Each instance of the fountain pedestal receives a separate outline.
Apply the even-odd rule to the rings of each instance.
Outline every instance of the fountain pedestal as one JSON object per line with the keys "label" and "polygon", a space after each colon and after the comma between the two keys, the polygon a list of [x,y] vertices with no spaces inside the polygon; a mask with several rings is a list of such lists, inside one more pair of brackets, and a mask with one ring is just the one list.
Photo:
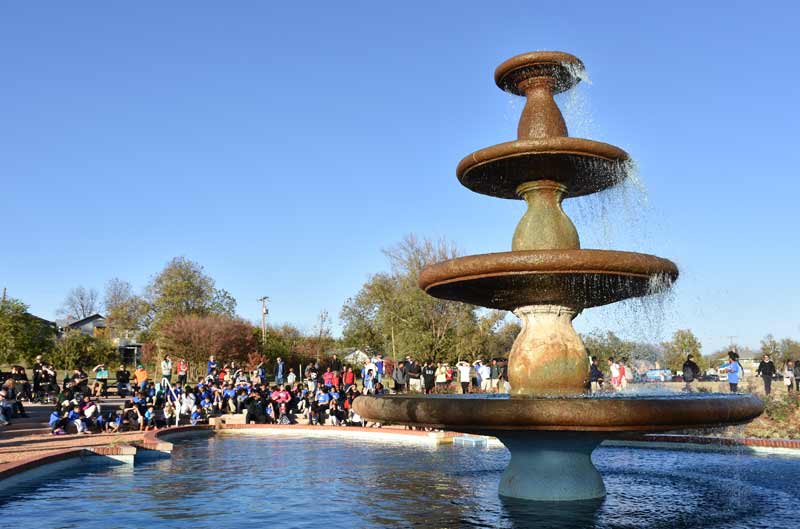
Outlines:
{"label": "fountain pedestal", "polygon": [[602,498],[606,492],[602,477],[591,460],[592,451],[602,442],[602,438],[594,434],[571,432],[524,432],[499,431],[482,433],[496,436],[508,449],[511,455],[511,459],[501,478],[499,486],[499,495],[521,499],[540,501],[569,501]]}

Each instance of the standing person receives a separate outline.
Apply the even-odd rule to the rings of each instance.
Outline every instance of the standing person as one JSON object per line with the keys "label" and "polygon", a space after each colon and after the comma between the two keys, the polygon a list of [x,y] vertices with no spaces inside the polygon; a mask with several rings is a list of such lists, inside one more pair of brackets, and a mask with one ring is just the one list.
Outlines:
{"label": "standing person", "polygon": [[602,372],[599,367],[598,362],[597,356],[591,356],[591,362],[589,378],[590,384],[590,392],[595,393],[601,391],[603,384],[604,377]]}
{"label": "standing person", "polygon": [[447,385],[447,369],[445,365],[441,363],[438,363],[435,374],[435,383],[438,390],[440,391],[444,390]]}
{"label": "standing person", "polygon": [[177,368],[178,377],[177,382],[182,385],[186,385],[188,374],[188,364],[184,358],[180,358],[178,361]]}
{"label": "standing person", "polygon": [[787,388],[787,392],[792,392],[794,389],[796,378],[795,380],[794,369],[795,365],[793,361],[789,360],[785,362],[783,372],[783,380],[784,384]]}
{"label": "standing person", "polygon": [[422,369],[420,364],[409,357],[407,357],[408,362],[406,366],[407,370],[409,390],[416,392],[422,392],[421,373]]}
{"label": "standing person", "polygon": [[619,368],[620,374],[619,376],[620,390],[624,391],[627,387],[628,380],[627,379],[628,374],[627,367],[627,358],[622,358],[619,362]]}
{"label": "standing person", "polygon": [[170,355],[166,355],[162,361],[161,366],[162,378],[167,380],[171,385],[171,380],[173,365]]}
{"label": "standing person", "polygon": [[422,375],[423,386],[425,394],[432,394],[435,384],[436,370],[433,366],[431,361],[425,361],[422,371],[421,375]]}
{"label": "standing person", "polygon": [[340,360],[338,358],[336,354],[333,354],[330,361],[330,368],[333,372],[338,374],[341,373],[342,369],[342,364]]}
{"label": "standing person", "polygon": [[491,368],[489,364],[479,363],[476,367],[477,374],[478,374],[477,378],[480,382],[479,389],[484,392],[489,392],[491,389],[492,380],[491,382]]}
{"label": "standing person", "polygon": [[684,391],[691,392],[692,390],[692,384],[700,374],[699,366],[694,362],[692,354],[688,354],[687,358],[682,367],[683,376],[685,384]]}
{"label": "standing person", "polygon": [[769,354],[765,354],[760,362],[756,372],[756,376],[761,376],[763,381],[765,394],[770,396],[771,390],[771,383],[776,371],[775,365],[771,359]]}
{"label": "standing person", "polygon": [[381,382],[384,374],[384,362],[382,354],[377,354],[373,361],[376,367],[376,378],[377,382]]}
{"label": "standing person", "polygon": [[276,357],[276,363],[274,373],[275,379],[275,383],[280,385],[284,383],[284,379],[286,371],[285,364],[281,357]]}
{"label": "standing person", "polygon": [[609,369],[611,376],[611,382],[614,390],[618,391],[620,388],[620,372],[619,365],[612,356],[607,361]]}
{"label": "standing person", "polygon": [[[456,365],[459,373],[459,379],[463,395],[469,393],[469,389],[471,374],[471,370],[472,366],[467,362],[463,361],[459,361]],[[487,366],[481,366],[484,367],[489,367]]]}
{"label": "standing person", "polygon": [[213,370],[215,370],[219,368],[219,364],[216,359],[214,355],[210,355],[209,359],[207,363],[207,375],[211,374]]}
{"label": "standing person", "polygon": [[795,359],[794,362],[794,366],[795,386],[795,390],[800,393],[800,360]]}
{"label": "standing person", "polygon": [[41,390],[41,385],[45,377],[43,373],[44,364],[42,355],[37,355],[35,360],[36,360],[32,367],[33,371],[33,394],[34,398],[37,398]]}
{"label": "standing person", "polygon": [[287,383],[290,388],[295,384],[297,377],[297,376],[294,372],[293,368],[289,368],[289,371],[287,377]]}
{"label": "standing person", "polygon": [[395,390],[398,394],[404,392],[408,379],[407,371],[406,369],[405,362],[401,361],[395,368],[392,374],[395,386]]}
{"label": "standing person", "polygon": [[354,388],[355,384],[355,373],[350,365],[348,366],[345,372],[343,377],[344,387],[344,392],[347,393],[352,388]]}
{"label": "standing person", "polygon": [[497,392],[502,372],[501,366],[498,363],[497,359],[493,358],[491,362],[490,371],[490,388],[492,392]]}
{"label": "standing person", "polygon": [[729,351],[728,356],[730,360],[721,367],[726,368],[730,392],[734,393],[738,391],[738,384],[743,374],[742,371],[741,366],[738,360],[738,354],[734,351]]}

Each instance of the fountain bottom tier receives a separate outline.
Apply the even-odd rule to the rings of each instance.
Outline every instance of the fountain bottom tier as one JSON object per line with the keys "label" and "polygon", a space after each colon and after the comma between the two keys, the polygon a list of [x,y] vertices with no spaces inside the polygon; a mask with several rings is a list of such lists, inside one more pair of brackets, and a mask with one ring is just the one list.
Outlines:
{"label": "fountain bottom tier", "polygon": [[763,404],[757,397],[747,394],[680,394],[547,397],[527,397],[502,394],[452,395],[360,397],[353,402],[354,410],[366,420],[384,423],[429,427],[494,436],[501,440],[511,453],[511,460],[501,479],[499,491],[502,496],[539,501],[568,501],[597,498],[605,495],[602,478],[591,461],[591,453],[602,440],[631,432],[646,432],[715,427],[748,422],[763,412]]}

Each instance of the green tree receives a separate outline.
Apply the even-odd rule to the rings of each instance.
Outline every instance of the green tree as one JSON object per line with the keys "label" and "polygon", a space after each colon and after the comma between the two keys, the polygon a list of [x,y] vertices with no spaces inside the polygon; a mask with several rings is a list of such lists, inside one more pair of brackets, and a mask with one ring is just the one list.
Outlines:
{"label": "green tree", "polygon": [[105,315],[114,337],[123,337],[129,332],[137,332],[142,326],[147,310],[147,305],[141,297],[135,294],[130,283],[118,278],[114,278],[107,282],[105,288],[104,303]]}
{"label": "green tree", "polygon": [[692,354],[699,366],[702,370],[704,368],[698,363],[703,360],[701,353],[702,346],[699,340],[688,328],[684,330],[677,330],[674,334],[672,340],[662,344],[664,351],[664,361],[667,367],[675,371],[680,371],[686,359],[688,354]]}
{"label": "green tree", "polygon": [[20,362],[31,362],[37,354],[49,354],[55,346],[56,331],[54,326],[48,322],[32,315],[27,312],[28,307],[22,301],[12,298],[3,298],[0,302],[0,363],[9,364]]}
{"label": "green tree", "polygon": [[437,361],[471,360],[477,357],[506,356],[513,340],[509,331],[519,330],[518,325],[509,327],[503,324],[504,314],[496,311],[476,311],[476,307],[467,304],[438,299],[428,295],[418,287],[419,275],[426,266],[455,257],[459,254],[453,245],[445,241],[433,241],[409,235],[396,245],[384,250],[391,270],[371,276],[356,295],[345,302],[340,314],[343,325],[343,345],[370,349],[390,357],[402,358],[407,355]]}
{"label": "green tree", "polygon": [[146,290],[146,297],[148,304],[150,324],[157,330],[167,323],[180,316],[191,315],[203,316],[213,314],[231,317],[235,312],[236,301],[226,290],[216,290],[214,280],[205,273],[202,266],[184,257],[176,257],[170,261],[162,271],[152,279]]}
{"label": "green tree", "polygon": [[112,342],[104,337],[95,337],[84,334],[76,330],[70,330],[60,339],[51,356],[54,366],[59,369],[72,369],[76,368],[89,369],[101,363],[109,364],[118,361],[118,352]]}

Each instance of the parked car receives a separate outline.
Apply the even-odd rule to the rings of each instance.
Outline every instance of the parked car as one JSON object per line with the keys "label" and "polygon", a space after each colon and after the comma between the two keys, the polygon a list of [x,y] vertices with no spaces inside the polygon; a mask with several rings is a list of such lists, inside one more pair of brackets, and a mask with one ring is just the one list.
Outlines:
{"label": "parked car", "polygon": [[645,374],[645,382],[662,382],[671,381],[673,377],[672,371],[668,369],[650,369]]}

